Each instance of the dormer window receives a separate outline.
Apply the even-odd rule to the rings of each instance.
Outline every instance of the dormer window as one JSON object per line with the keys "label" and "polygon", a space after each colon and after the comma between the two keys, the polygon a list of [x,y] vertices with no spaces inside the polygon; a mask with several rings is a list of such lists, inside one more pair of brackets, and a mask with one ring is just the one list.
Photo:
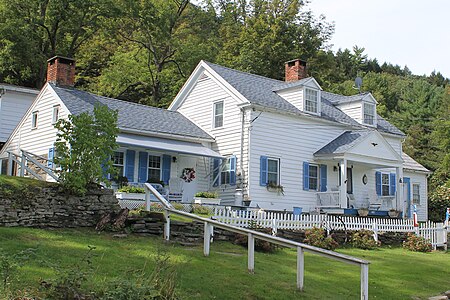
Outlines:
{"label": "dormer window", "polygon": [[305,111],[313,113],[318,113],[318,91],[312,89],[306,88],[305,89]]}
{"label": "dormer window", "polygon": [[368,125],[375,125],[375,104],[365,103],[363,105],[363,122]]}

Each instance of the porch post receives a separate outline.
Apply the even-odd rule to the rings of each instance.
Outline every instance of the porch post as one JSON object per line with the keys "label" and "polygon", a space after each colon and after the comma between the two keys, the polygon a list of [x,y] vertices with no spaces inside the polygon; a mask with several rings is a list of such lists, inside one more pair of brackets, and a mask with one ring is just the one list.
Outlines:
{"label": "porch post", "polygon": [[404,188],[403,179],[404,181],[403,174],[403,168],[404,167],[400,166],[396,168],[396,194],[397,210],[402,210],[403,212],[403,218],[407,217],[405,214],[407,210],[406,205],[408,204],[404,202],[404,195],[403,197],[404,192]]}
{"label": "porch post", "polygon": [[340,193],[339,192],[340,206],[342,208],[347,208],[347,187],[346,183],[347,179],[347,159],[343,158],[340,162],[340,185],[339,189]]}

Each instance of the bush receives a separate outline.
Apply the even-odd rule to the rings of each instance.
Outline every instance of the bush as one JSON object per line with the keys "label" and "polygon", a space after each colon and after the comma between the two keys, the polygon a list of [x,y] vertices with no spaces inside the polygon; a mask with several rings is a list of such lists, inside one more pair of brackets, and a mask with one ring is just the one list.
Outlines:
{"label": "bush", "polygon": [[440,186],[435,189],[435,191],[430,194],[429,203],[429,220],[436,222],[443,222],[445,218],[446,208],[450,207],[450,187]]}
{"label": "bush", "polygon": [[374,249],[380,246],[382,244],[381,243],[374,240],[372,231],[366,230],[359,230],[354,233],[351,240],[353,247],[368,250]]}
{"label": "bush", "polygon": [[203,192],[197,192],[195,195],[195,197],[202,198],[218,198],[218,194],[215,192],[201,191]]}
{"label": "bush", "polygon": [[[255,250],[260,252],[269,253],[273,253],[280,248],[279,247],[279,246],[275,244],[259,239],[255,239]],[[233,242],[234,244],[244,246],[242,247],[247,247],[248,245],[248,235],[236,234],[235,240]],[[271,234],[273,229],[269,228],[263,228],[255,226],[253,226],[249,228],[251,229],[262,232],[267,234]]]}
{"label": "bush", "polygon": [[118,189],[118,192],[133,193],[140,193],[144,194],[145,193],[145,189],[141,187],[131,186],[123,186],[122,188]]}
{"label": "bush", "polygon": [[192,207],[192,212],[196,214],[207,215],[211,212],[209,210],[208,208],[198,204],[193,204]]}
{"label": "bush", "polygon": [[431,252],[432,250],[432,246],[430,242],[424,238],[420,236],[418,236],[412,233],[409,233],[406,241],[403,242],[403,248],[407,249],[411,251],[422,252]]}
{"label": "bush", "polygon": [[325,230],[320,228],[314,227],[314,228],[306,230],[305,233],[305,238],[304,243],[317,247],[323,248],[325,249],[332,250],[336,249],[339,245],[331,236],[326,236]]}

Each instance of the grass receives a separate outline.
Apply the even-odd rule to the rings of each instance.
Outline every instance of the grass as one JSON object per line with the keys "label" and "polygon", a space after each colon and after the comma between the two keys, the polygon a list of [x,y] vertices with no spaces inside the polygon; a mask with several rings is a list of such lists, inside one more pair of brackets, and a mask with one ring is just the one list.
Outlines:
{"label": "grass", "polygon": [[[169,253],[172,261],[176,265],[178,293],[182,299],[290,299],[294,298],[315,299],[354,299],[359,297],[359,268],[357,267],[309,254],[305,258],[305,291],[301,293],[295,290],[295,280],[296,252],[289,249],[281,250],[274,254],[256,253],[255,264],[255,275],[248,274],[246,270],[247,258],[245,248],[227,243],[212,243],[210,257],[204,257],[202,253],[202,245],[189,248],[162,242],[161,237],[140,237],[132,236],[122,239],[113,238],[111,234],[105,233],[99,234],[89,229],[51,230],[20,228],[0,228],[0,247],[3,252],[10,255],[26,248],[36,248],[36,257],[20,268],[19,279],[13,283],[15,288],[20,290],[37,291],[39,283],[42,279],[52,279],[55,275],[54,270],[48,267],[48,263],[57,264],[64,268],[75,265],[86,253],[89,245],[96,247],[93,263],[96,269],[92,284],[96,289],[100,289],[108,281],[114,278],[123,278],[128,270],[143,270],[150,274],[153,262],[151,258],[160,248]],[[372,262],[369,268],[369,295],[371,299],[407,299],[413,297],[424,299],[450,289],[450,277],[446,275],[450,269],[450,253],[439,252],[429,253],[414,253],[398,248],[383,248],[373,251],[367,251],[347,248],[338,252],[363,258]]]}
{"label": "grass", "polygon": [[52,183],[47,182],[39,180],[28,178],[23,177],[13,176],[0,175],[0,187],[8,187],[12,188],[19,189],[23,188],[24,186],[37,187],[44,187],[50,185],[52,185]]}

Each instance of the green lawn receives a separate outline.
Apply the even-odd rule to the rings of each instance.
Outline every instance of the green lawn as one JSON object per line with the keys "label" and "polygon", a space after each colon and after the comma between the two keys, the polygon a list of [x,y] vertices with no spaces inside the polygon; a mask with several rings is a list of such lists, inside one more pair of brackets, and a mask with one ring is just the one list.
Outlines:
{"label": "green lawn", "polygon": [[[84,229],[60,230],[48,230],[17,228],[0,228],[0,247],[4,253],[11,254],[27,248],[36,248],[36,257],[21,267],[18,281],[14,283],[15,289],[37,291],[40,279],[50,279],[55,276],[53,269],[48,267],[48,263],[56,264],[63,267],[76,264],[86,253],[89,245],[96,247],[94,260],[95,277],[91,285],[98,289],[110,279],[127,276],[126,271],[140,269],[150,273],[152,268],[152,257],[158,249],[163,249],[169,253],[173,263],[176,264],[178,293],[182,299],[291,299],[295,298],[316,299],[355,299],[359,297],[359,268],[306,253],[305,262],[305,291],[301,293],[295,290],[295,279],[296,253],[292,250],[281,250],[274,254],[257,253],[255,260],[255,275],[248,274],[246,270],[247,259],[245,248],[227,243],[213,243],[210,257],[202,257],[202,246],[190,248],[164,244],[160,237],[129,237],[121,239],[114,238],[108,233],[99,234],[91,230]],[[426,298],[450,289],[450,254],[442,252],[426,253],[414,253],[398,248],[393,249],[384,248],[374,251],[368,251],[342,248],[339,252],[363,258],[372,262],[369,268],[369,295],[371,299],[409,299],[413,297]]]}

